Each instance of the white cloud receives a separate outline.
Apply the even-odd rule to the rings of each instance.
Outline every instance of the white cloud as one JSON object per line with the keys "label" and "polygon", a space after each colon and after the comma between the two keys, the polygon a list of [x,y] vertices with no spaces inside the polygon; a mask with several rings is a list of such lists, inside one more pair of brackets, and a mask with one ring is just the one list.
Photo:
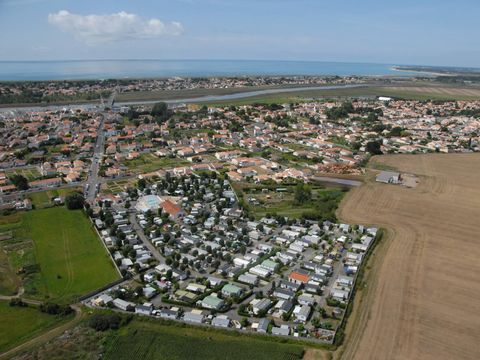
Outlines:
{"label": "white cloud", "polygon": [[131,14],[126,12],[122,12],[106,15],[80,15],[71,13],[65,10],[62,10],[57,13],[48,14],[48,22],[64,31],[72,34],[78,39],[90,45],[102,43],[132,39],[145,39],[158,37],[168,35],[175,36],[183,34],[183,26],[178,22],[173,21],[165,23],[160,20],[155,18],[147,19],[142,18],[135,14]]}

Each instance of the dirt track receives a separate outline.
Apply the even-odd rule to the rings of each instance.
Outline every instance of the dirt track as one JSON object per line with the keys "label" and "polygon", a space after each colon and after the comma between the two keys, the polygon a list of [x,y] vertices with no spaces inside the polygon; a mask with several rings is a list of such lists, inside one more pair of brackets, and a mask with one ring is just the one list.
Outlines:
{"label": "dirt track", "polygon": [[347,339],[345,347],[339,353],[342,359],[480,359],[480,156],[476,154],[456,155],[433,154],[411,156],[407,155],[382,157],[375,162],[387,164],[400,170],[421,175],[421,183],[414,189],[371,182],[350,192],[342,203],[338,213],[342,220],[353,223],[375,224],[389,229],[389,234],[379,249],[367,280],[368,291],[362,290],[347,328]]}

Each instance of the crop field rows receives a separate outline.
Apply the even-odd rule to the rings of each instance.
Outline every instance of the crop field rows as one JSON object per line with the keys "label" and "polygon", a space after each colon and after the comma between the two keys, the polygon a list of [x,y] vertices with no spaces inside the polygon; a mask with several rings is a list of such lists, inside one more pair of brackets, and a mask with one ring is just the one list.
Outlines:
{"label": "crop field rows", "polygon": [[301,359],[303,355],[303,347],[298,345],[283,344],[245,337],[238,337],[216,333],[209,334],[199,329],[184,328],[176,326],[165,326],[159,325],[134,323],[126,329],[121,329],[123,333],[116,336],[107,348],[104,359],[108,360],[139,359],[147,360],[162,359],[178,360],[189,359],[195,359],[222,360],[227,358],[231,360],[242,359],[265,359],[294,360]]}
{"label": "crop field rows", "polygon": [[371,182],[350,192],[342,203],[337,215],[344,221],[368,223],[384,227],[389,231],[384,257],[377,259],[376,274],[367,285],[368,291],[355,310],[361,323],[350,322],[347,326],[347,341],[341,359],[480,359],[480,348],[477,343],[480,336],[480,287],[476,277],[480,270],[478,238],[478,220],[480,216],[480,171],[478,154],[460,154],[415,156],[406,155],[381,157],[375,160],[384,165],[394,167],[403,172],[417,174],[420,178],[420,184],[414,189]]}

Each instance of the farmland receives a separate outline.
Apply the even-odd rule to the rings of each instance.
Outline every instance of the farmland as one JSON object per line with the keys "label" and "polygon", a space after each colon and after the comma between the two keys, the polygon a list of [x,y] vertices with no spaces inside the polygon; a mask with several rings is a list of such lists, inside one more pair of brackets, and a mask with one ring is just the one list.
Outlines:
{"label": "farmland", "polygon": [[108,360],[113,359],[117,360],[128,359],[169,359],[174,360],[179,359],[225,359],[227,353],[229,359],[283,359],[288,360],[301,359],[303,354],[303,347],[298,345],[284,344],[235,335],[228,335],[215,332],[209,332],[199,329],[148,323],[134,322],[125,329],[121,329],[108,346],[104,358]]}
{"label": "farmland", "polygon": [[12,270],[23,269],[22,280],[26,296],[42,300],[47,299],[59,302],[70,302],[78,295],[91,291],[117,279],[118,275],[108,255],[97,238],[86,217],[79,211],[69,211],[64,208],[53,208],[33,211],[12,217],[5,217],[0,229],[3,234],[8,234],[10,238],[2,241],[2,247],[7,252]]}
{"label": "farmland", "polygon": [[365,286],[360,289],[355,301],[354,311],[348,324],[346,345],[336,354],[343,359],[476,359],[480,357],[478,342],[480,335],[480,287],[476,278],[480,270],[478,238],[478,219],[480,215],[480,169],[478,165],[479,157],[475,154],[460,154],[438,155],[433,154],[417,156],[402,155],[374,158],[375,163],[418,175],[421,183],[414,189],[371,182],[350,192],[339,207],[338,216],[345,221],[369,223],[385,227],[388,235],[376,253],[365,280]]}
{"label": "farmland", "polygon": [[29,167],[14,169],[10,169],[6,171],[6,176],[11,177],[15,175],[20,175],[25,177],[28,181],[32,181],[41,178],[41,175],[38,169],[38,168],[31,166],[33,167]]}
{"label": "farmland", "polygon": [[1,353],[33,337],[49,328],[53,327],[62,321],[63,319],[56,316],[45,314],[32,307],[10,307],[8,302],[0,301],[0,317],[3,321],[0,321],[0,353]]}

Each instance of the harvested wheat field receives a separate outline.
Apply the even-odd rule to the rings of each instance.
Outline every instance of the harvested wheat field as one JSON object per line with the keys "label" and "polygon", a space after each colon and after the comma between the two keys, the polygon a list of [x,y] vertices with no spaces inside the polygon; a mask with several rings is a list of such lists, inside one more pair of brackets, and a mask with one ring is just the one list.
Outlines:
{"label": "harvested wheat field", "polygon": [[347,337],[345,345],[336,356],[347,359],[480,359],[480,156],[476,154],[433,154],[429,155],[398,155],[375,158],[374,161],[420,176],[420,183],[417,188],[409,189],[397,185],[381,184],[370,180],[364,185],[350,192],[342,203],[337,215],[344,221],[378,225],[388,229],[388,235],[380,244],[370,265],[366,284],[355,301],[355,308],[347,327]]}

